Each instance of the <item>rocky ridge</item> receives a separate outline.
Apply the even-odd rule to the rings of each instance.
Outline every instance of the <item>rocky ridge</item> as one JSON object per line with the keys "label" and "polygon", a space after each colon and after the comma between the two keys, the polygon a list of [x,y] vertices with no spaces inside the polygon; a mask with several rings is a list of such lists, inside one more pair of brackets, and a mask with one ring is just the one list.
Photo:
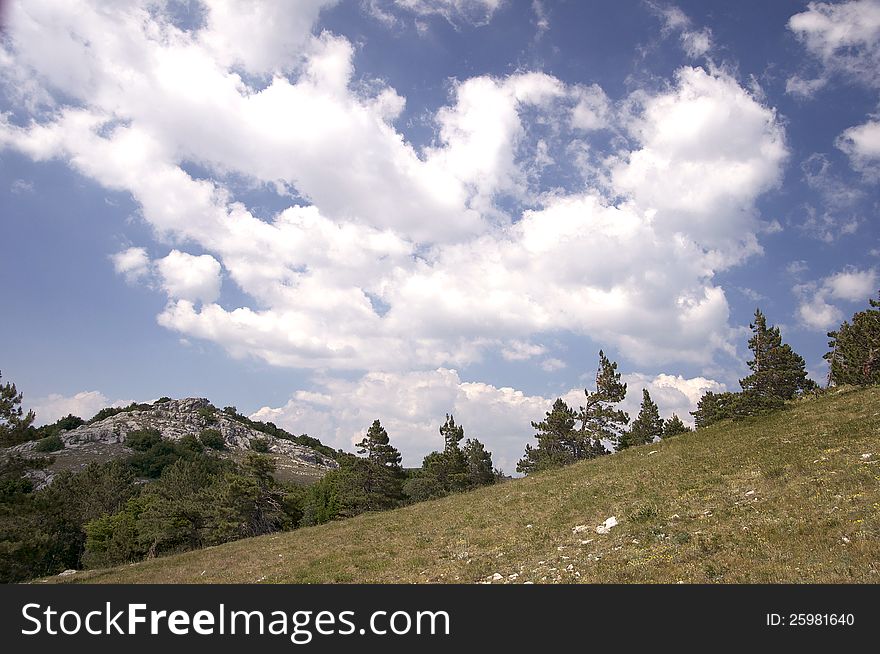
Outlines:
{"label": "rocky ridge", "polygon": [[[269,455],[273,457],[282,477],[286,471],[294,476],[319,477],[325,472],[338,467],[337,462],[311,448],[255,430],[216,408],[206,398],[187,398],[156,403],[145,409],[127,410],[99,421],[59,433],[65,448],[48,454],[56,460],[48,470],[34,472],[33,476],[38,486],[47,485],[59,470],[80,468],[91,462],[128,455],[133,451],[124,445],[126,435],[132,431],[151,428],[158,430],[164,439],[177,440],[187,435],[198,436],[203,429],[214,429],[222,435],[229,455],[234,457],[253,450],[252,441],[259,439],[267,443]],[[9,448],[9,452],[27,456],[44,455],[34,450],[38,441],[31,441]]]}

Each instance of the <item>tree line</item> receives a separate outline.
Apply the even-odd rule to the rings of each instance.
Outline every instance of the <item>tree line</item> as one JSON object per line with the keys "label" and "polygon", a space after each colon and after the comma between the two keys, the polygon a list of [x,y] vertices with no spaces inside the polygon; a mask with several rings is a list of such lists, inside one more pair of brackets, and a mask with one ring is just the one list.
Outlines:
{"label": "tree line", "polygon": [[[387,509],[497,483],[504,477],[479,439],[465,437],[464,429],[450,414],[439,428],[444,448],[426,455],[420,468],[406,469],[382,422],[374,420],[357,446],[357,455],[333,450],[307,434],[295,437],[272,424],[251,421],[229,406],[222,411],[259,431],[317,448],[336,459],[340,466],[309,487],[276,481],[266,439],[252,439],[252,450],[238,463],[218,454],[226,446],[221,434],[210,427],[175,441],[164,439],[157,430],[136,430],[126,435],[129,457],[58,474],[50,486],[36,491],[28,473],[48,467],[53,452],[64,447],[59,434],[87,422],[73,415],[35,429],[33,412],[22,411],[22,394],[10,382],[0,385],[0,445],[5,446],[36,439],[35,456],[0,455],[0,581],[17,581],[85,566],[106,566],[166,554]],[[646,388],[638,415],[634,421],[618,406],[627,393],[616,364],[600,350],[595,391],[586,390],[583,405],[574,410],[559,397],[541,422],[532,422],[537,443],[527,445],[516,470],[529,474],[690,432],[676,414],[664,420]],[[748,343],[752,356],[739,392],[705,393],[692,413],[697,430],[724,419],[738,420],[781,409],[787,401],[819,389],[807,376],[804,359],[782,340],[779,327],[770,326],[761,310],[756,310]],[[880,383],[880,298],[829,334],[828,386]],[[103,409],[89,423],[119,412],[151,407],[134,403],[128,407]]]}

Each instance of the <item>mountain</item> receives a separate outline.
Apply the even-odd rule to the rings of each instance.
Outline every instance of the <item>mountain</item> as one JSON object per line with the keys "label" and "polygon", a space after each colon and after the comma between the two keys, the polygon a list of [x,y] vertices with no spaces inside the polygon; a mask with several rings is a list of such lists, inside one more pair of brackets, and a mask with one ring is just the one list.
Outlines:
{"label": "mountain", "polygon": [[[58,433],[64,448],[48,453],[54,460],[47,469],[32,471],[31,476],[38,488],[47,485],[57,473],[63,470],[77,470],[92,462],[101,462],[132,454],[132,450],[124,445],[125,437],[129,432],[146,429],[157,429],[163,438],[176,441],[187,435],[198,436],[204,429],[213,429],[220,433],[225,443],[224,455],[239,459],[253,449],[253,442],[258,439],[268,444],[268,453],[276,462],[276,475],[280,480],[313,481],[339,465],[331,457],[312,448],[256,429],[242,416],[218,410],[205,398],[187,398],[182,400],[167,399],[151,404],[134,404],[104,418]],[[30,457],[43,455],[38,449],[38,441],[30,441],[9,448],[5,451]],[[114,413],[112,409],[101,413]]]}
{"label": "mountain", "polygon": [[880,387],[834,389],[819,397],[793,401],[783,411],[734,423],[729,422],[567,467],[400,509],[235,542],[105,570],[79,571],[50,581],[134,583],[157,582],[230,583],[413,582],[542,583],[593,582],[727,583],[880,582]]}

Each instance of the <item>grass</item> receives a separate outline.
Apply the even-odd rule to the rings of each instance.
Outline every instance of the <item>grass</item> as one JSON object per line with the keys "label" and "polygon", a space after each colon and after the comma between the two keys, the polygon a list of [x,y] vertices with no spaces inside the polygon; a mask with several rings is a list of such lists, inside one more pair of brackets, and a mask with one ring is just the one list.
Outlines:
{"label": "grass", "polygon": [[[734,424],[724,423],[658,443],[469,493],[334,523],[255,538],[107,570],[86,571],[49,581],[104,583],[246,583],[481,582],[496,576],[496,583],[645,582],[672,583],[880,582],[880,388],[837,390],[817,399],[801,400],[775,415]],[[607,534],[597,534],[595,527],[614,515],[620,523]]]}

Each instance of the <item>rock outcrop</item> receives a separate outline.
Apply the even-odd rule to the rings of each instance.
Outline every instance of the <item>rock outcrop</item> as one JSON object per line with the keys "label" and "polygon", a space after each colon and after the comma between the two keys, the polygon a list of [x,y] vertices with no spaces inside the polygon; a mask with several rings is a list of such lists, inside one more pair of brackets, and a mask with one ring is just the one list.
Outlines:
{"label": "rock outcrop", "polygon": [[[188,398],[179,400],[170,400],[134,410],[127,410],[99,421],[59,433],[65,448],[49,454],[56,460],[49,470],[33,471],[32,478],[38,487],[50,483],[54,474],[61,470],[82,467],[92,461],[101,461],[129,454],[133,451],[124,445],[126,435],[134,430],[157,429],[165,439],[178,440],[187,435],[197,436],[205,429],[214,429],[222,435],[226,445],[226,455],[236,457],[252,450],[252,442],[257,439],[267,442],[268,452],[274,459],[281,477],[321,477],[325,471],[339,467],[337,462],[309,447],[260,432],[219,410],[205,398]],[[37,442],[31,441],[9,448],[9,452],[29,456],[42,455],[34,449]]]}

